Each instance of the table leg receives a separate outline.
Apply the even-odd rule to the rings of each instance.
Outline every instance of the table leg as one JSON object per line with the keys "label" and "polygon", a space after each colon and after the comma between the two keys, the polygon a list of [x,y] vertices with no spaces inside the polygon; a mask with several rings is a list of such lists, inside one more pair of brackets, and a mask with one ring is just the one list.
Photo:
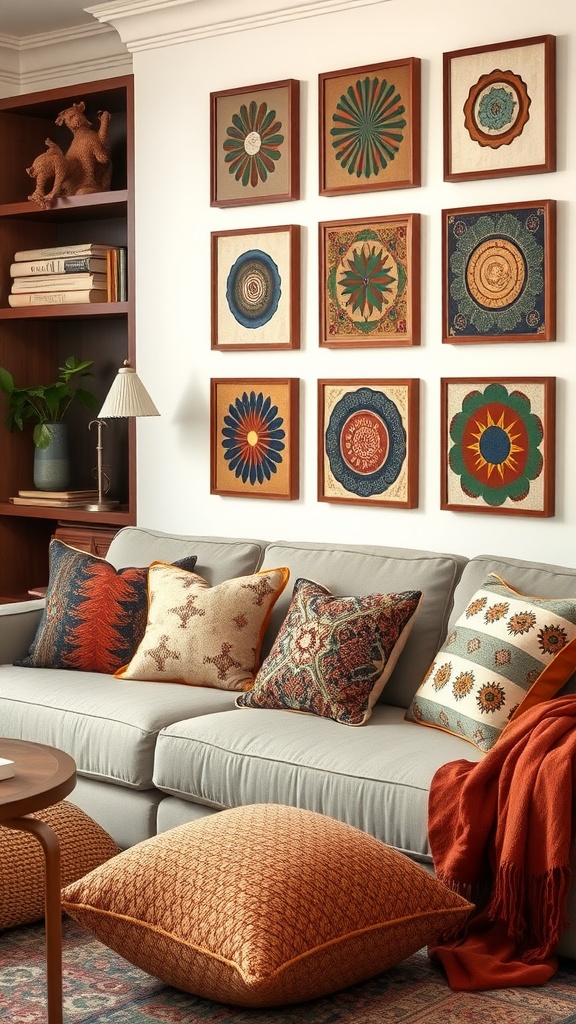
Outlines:
{"label": "table leg", "polygon": [[3,826],[31,833],[40,843],[44,851],[45,869],[45,933],[46,943],[48,1024],[63,1024],[62,998],[62,923],[60,846],[58,835],[42,820],[30,816],[1,822]]}

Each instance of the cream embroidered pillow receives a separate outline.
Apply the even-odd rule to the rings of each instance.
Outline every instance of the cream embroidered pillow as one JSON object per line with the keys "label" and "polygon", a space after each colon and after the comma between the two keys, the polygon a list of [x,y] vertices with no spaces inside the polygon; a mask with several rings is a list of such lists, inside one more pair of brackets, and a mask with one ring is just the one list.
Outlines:
{"label": "cream embroidered pillow", "polygon": [[493,747],[508,722],[536,704],[554,697],[576,669],[576,598],[543,599],[520,594],[495,574],[490,574],[457,621],[429,669],[406,714],[406,718],[459,735],[486,751]]}
{"label": "cream embroidered pillow", "polygon": [[120,678],[199,685],[229,690],[243,690],[251,687],[258,668],[261,644],[274,605],[288,581],[290,571],[286,568],[268,569],[252,575],[231,579],[211,588],[204,578],[193,572],[185,572],[165,563],[152,563],[148,573],[148,620],[144,636],[131,662],[114,673]]}

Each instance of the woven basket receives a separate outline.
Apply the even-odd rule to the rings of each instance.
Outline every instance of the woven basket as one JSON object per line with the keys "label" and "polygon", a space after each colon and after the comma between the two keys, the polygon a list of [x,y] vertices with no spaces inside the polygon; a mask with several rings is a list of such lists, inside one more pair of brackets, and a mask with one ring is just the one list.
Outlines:
{"label": "woven basket", "polygon": [[[41,845],[33,835],[0,826],[0,930],[39,920],[44,917],[44,855]],[[81,877],[119,852],[119,848],[106,831],[77,806],[67,801],[62,801],[29,817],[40,819],[50,826],[59,838],[61,849],[61,878],[63,887]]]}

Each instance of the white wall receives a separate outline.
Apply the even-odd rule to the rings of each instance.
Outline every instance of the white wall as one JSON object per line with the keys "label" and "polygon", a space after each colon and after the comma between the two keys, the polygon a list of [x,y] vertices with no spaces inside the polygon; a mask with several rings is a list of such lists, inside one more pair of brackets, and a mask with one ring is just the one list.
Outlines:
{"label": "white wall", "polygon": [[[138,368],[163,416],[139,423],[139,523],[182,532],[417,546],[468,553],[489,552],[575,565],[576,473],[571,466],[576,428],[576,129],[571,100],[576,94],[576,12],[572,0],[513,0],[499,5],[497,18],[483,19],[476,8],[459,0],[393,0],[368,4],[330,5],[333,13],[205,38],[133,50],[136,91],[137,320]],[[450,346],[441,344],[441,209],[449,207],[543,199],[558,200],[558,329],[556,342]],[[557,376],[556,516],[550,519],[440,511],[440,377],[516,375]],[[443,182],[442,133],[442,52],[543,34],[557,36],[558,172],[460,183]],[[413,349],[327,350],[318,346],[318,221],[397,213],[422,214],[422,344]],[[337,197],[318,196],[318,73],[411,56],[422,58],[422,188]],[[321,378],[417,377],[421,379],[420,508],[404,510],[318,503],[316,381]],[[289,223],[302,224],[302,347],[298,352],[232,353],[210,351],[210,231]],[[287,502],[215,496],[209,494],[209,387],[210,377],[293,376],[301,378],[300,501]],[[209,92],[284,79],[301,80],[301,201],[221,210],[209,207]],[[219,0],[198,0],[196,17],[215,14]]]}

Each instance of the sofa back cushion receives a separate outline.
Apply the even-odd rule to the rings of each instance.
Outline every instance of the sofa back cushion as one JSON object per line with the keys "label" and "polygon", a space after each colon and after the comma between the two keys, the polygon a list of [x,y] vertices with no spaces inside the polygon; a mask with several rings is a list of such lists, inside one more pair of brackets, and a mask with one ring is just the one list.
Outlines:
{"label": "sofa back cushion", "polygon": [[[471,559],[465,567],[455,592],[453,609],[450,618],[448,632],[465,610],[476,591],[490,573],[494,573],[505,579],[510,586],[523,594],[539,598],[576,598],[576,569],[545,563],[522,560],[511,557],[482,554]],[[576,673],[575,673],[559,693],[576,693]]]}
{"label": "sofa back cushion", "polygon": [[[286,566],[290,568],[291,580],[303,577],[321,584],[337,596],[364,596],[374,593],[387,593],[414,590],[422,591],[422,601],[406,644],[380,698],[385,703],[407,708],[446,633],[455,586],[467,561],[463,556],[391,547],[278,541],[267,545],[262,567]],[[277,602],[262,650],[263,657],[267,654],[286,614],[291,596],[290,585]]]}
{"label": "sofa back cushion", "polygon": [[256,540],[199,536],[183,536],[137,527],[126,527],[116,534],[107,552],[107,560],[117,568],[133,565],[148,565],[155,561],[173,562],[189,555],[197,555],[196,572],[205,578],[212,587],[228,579],[251,574],[260,568],[265,542]]}

